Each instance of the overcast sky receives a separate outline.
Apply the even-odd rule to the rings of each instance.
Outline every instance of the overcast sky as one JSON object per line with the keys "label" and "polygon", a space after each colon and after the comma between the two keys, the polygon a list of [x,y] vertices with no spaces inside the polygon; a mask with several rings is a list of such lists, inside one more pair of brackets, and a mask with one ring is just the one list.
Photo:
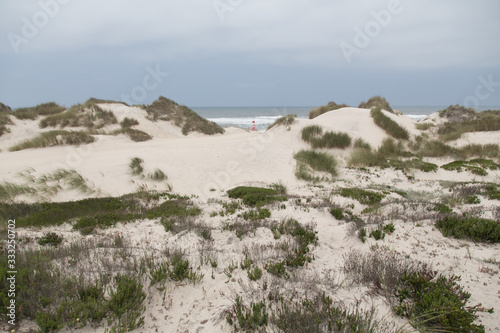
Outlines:
{"label": "overcast sky", "polygon": [[150,103],[162,95],[189,106],[309,106],[325,104],[329,101],[356,105],[374,95],[383,95],[393,105],[500,105],[500,1],[496,0],[379,0],[342,1],[338,0],[143,0],[0,0],[0,101],[12,107],[30,106],[51,100],[69,106],[93,97],[125,101],[134,104]]}

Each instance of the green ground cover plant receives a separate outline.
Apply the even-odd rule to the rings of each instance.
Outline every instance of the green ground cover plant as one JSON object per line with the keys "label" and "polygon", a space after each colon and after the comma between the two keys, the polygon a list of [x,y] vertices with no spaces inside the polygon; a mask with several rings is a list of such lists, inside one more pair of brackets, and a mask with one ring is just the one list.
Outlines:
{"label": "green ground cover plant", "polygon": [[500,242],[500,222],[494,220],[481,218],[470,216],[448,215],[438,220],[435,224],[445,237],[452,236],[456,238],[468,239],[477,242],[483,242],[496,243]]}
{"label": "green ground cover plant", "polygon": [[281,192],[275,189],[271,188],[252,187],[246,186],[240,186],[227,191],[229,198],[236,199],[241,199],[244,205],[252,207],[261,207],[268,204],[278,201],[284,201],[288,200],[287,196],[282,194]]}
{"label": "green ground cover plant", "polygon": [[50,131],[39,134],[37,137],[30,139],[15,145],[9,148],[9,151],[13,152],[32,148],[40,148],[56,146],[61,145],[76,145],[87,144],[95,142],[96,140],[93,136],[85,132],[78,131],[74,131],[54,130],[55,131]]}
{"label": "green ground cover plant", "polygon": [[409,140],[409,134],[407,130],[402,127],[397,123],[387,116],[383,114],[382,109],[378,107],[372,109],[370,113],[371,117],[373,118],[376,125],[377,125],[385,131],[391,136],[397,139],[405,140]]}
{"label": "green ground cover plant", "polygon": [[351,198],[365,205],[373,205],[381,202],[381,201],[385,196],[384,194],[379,192],[357,188],[343,188],[337,193],[341,196]]}
{"label": "green ground cover plant", "polygon": [[487,159],[472,159],[474,160],[467,161],[459,160],[446,164],[440,167],[449,171],[455,171],[459,172],[466,171],[479,175],[484,176],[488,175],[488,170],[496,170],[500,169],[500,165],[491,160]]}

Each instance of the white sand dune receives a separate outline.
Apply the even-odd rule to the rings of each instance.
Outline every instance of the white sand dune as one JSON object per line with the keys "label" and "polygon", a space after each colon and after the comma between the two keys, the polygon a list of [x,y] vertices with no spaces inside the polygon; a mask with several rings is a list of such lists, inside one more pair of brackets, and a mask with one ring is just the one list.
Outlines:
{"label": "white sand dune", "polygon": [[[126,117],[138,120],[140,124],[135,127],[151,135],[154,140],[136,143],[124,135],[115,136],[97,135],[95,143],[78,147],[64,146],[8,152],[9,147],[49,129],[40,130],[36,121],[14,121],[10,133],[0,137],[0,182],[21,182],[18,172],[31,168],[35,175],[50,173],[59,168],[74,169],[92,184],[95,191],[91,196],[117,196],[135,191],[140,188],[166,190],[170,185],[175,193],[196,196],[194,200],[204,210],[200,219],[213,226],[214,252],[220,262],[212,280],[210,269],[204,267],[205,278],[200,285],[169,284],[165,292],[150,290],[144,327],[135,332],[232,332],[220,313],[232,304],[232,296],[241,294],[253,284],[244,270],[237,270],[229,281],[223,271],[232,260],[240,262],[244,248],[272,243],[274,237],[269,229],[262,228],[242,240],[219,227],[226,218],[210,214],[221,209],[221,205],[209,199],[227,200],[225,191],[239,185],[267,185],[280,182],[288,188],[289,193],[299,198],[317,200],[318,205],[302,206],[293,204],[295,199],[291,199],[284,209],[272,208],[272,219],[278,221],[290,216],[302,223],[316,223],[320,244],[313,249],[315,260],[301,271],[324,281],[338,282],[336,298],[348,304],[359,302],[369,305],[377,303],[378,315],[404,324],[403,320],[392,314],[390,305],[379,295],[372,295],[367,287],[343,287],[342,263],[344,254],[353,249],[368,253],[374,244],[397,251],[414,259],[424,261],[443,274],[458,274],[462,276],[462,285],[472,294],[471,303],[500,311],[500,244],[483,244],[443,237],[430,220],[414,222],[395,217],[396,232],[377,242],[370,238],[365,245],[349,232],[351,225],[335,219],[321,203],[325,201],[344,207],[351,206],[354,214],[360,214],[367,207],[354,200],[332,194],[332,190],[344,187],[390,187],[413,193],[430,202],[438,201],[448,191],[442,183],[456,181],[475,181],[500,182],[500,171],[491,171],[488,176],[481,177],[465,172],[460,173],[442,170],[435,173],[409,172],[414,178],[394,169],[363,171],[341,167],[339,178],[315,187],[296,179],[294,154],[300,150],[310,148],[301,138],[301,128],[314,124],[323,126],[326,130],[346,132],[354,138],[361,138],[377,148],[388,135],[375,125],[368,109],[344,108],[326,113],[312,120],[300,119],[289,128],[277,127],[265,132],[228,128],[223,135],[206,136],[196,133],[184,136],[179,128],[167,122],[152,122],[146,118],[146,112],[139,108],[116,104],[101,104],[102,108],[113,111],[119,122]],[[100,240],[120,233],[137,246],[160,249],[166,243],[193,250],[200,246],[200,237],[192,233],[174,235],[167,233],[158,221],[146,220],[114,227],[90,236]],[[167,182],[157,182],[130,173],[129,164],[133,156],[143,159],[146,173],[158,168],[168,176]],[[46,230],[29,229],[18,231],[21,236],[39,237],[49,229],[63,234],[67,242],[79,240],[79,235],[67,224],[61,227],[51,227]],[[460,146],[470,143],[500,143],[500,132],[469,133],[455,143]],[[385,112],[389,117],[408,130],[412,137],[421,135],[410,118]],[[490,333],[500,331],[498,314],[480,313],[480,319]],[[51,199],[55,201],[73,200],[89,196],[73,191],[63,191]],[[491,216],[499,202],[482,198],[482,209]],[[344,167],[350,151],[334,150],[330,151],[340,159]],[[87,327],[73,332],[104,332],[104,328]],[[394,203],[389,209],[407,211],[410,207]],[[19,332],[26,332],[34,323],[24,322]],[[439,165],[446,163],[447,159],[432,159]],[[393,193],[387,198],[400,198]]]}

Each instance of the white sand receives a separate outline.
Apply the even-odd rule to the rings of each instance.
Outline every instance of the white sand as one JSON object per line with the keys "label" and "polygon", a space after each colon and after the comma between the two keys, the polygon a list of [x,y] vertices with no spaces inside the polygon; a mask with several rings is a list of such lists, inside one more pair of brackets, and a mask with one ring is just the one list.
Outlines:
{"label": "white sand", "polygon": [[[298,270],[337,285],[336,298],[350,304],[359,301],[367,305],[377,304],[380,319],[386,315],[400,323],[405,322],[390,314],[390,307],[381,296],[372,294],[368,287],[340,286],[345,277],[341,271],[343,255],[352,249],[369,252],[370,245],[377,244],[408,255],[412,258],[432,264],[433,268],[444,274],[462,275],[462,285],[472,294],[471,304],[481,303],[486,308],[494,307],[496,312],[500,311],[500,277],[498,265],[486,263],[488,259],[500,261],[500,244],[488,245],[442,237],[429,219],[416,222],[395,218],[396,232],[377,242],[370,238],[365,245],[348,232],[350,225],[333,218],[325,207],[321,207],[322,198],[341,206],[353,205],[353,212],[359,214],[366,207],[353,200],[331,195],[331,191],[343,187],[388,186],[420,195],[426,201],[435,202],[446,193],[441,181],[477,181],[500,182],[500,171],[491,171],[487,177],[441,170],[435,173],[413,172],[414,180],[409,180],[401,171],[373,169],[369,173],[343,167],[336,182],[324,183],[319,188],[297,180],[294,175],[295,162],[293,154],[309,146],[301,140],[301,128],[313,124],[321,125],[327,130],[347,132],[355,139],[360,137],[377,148],[387,136],[384,131],[375,125],[367,109],[345,108],[326,113],[312,120],[301,119],[289,129],[280,126],[265,132],[253,132],[229,127],[223,135],[207,136],[198,134],[182,135],[180,129],[166,122],[152,122],[145,118],[145,112],[140,109],[119,104],[103,104],[103,108],[112,110],[120,122],[124,117],[134,118],[141,123],[137,128],[154,136],[152,141],[135,143],[125,136],[97,136],[97,142],[79,147],[56,147],[9,152],[7,148],[40,132],[37,122],[15,120],[10,133],[0,137],[0,181],[20,182],[19,172],[32,167],[37,175],[53,172],[59,168],[74,169],[93,184],[94,196],[116,196],[135,191],[140,187],[164,190],[170,185],[175,193],[198,196],[193,199],[204,210],[200,220],[216,228],[212,233],[215,245],[211,253],[218,258],[219,266],[212,272],[206,265],[201,269],[206,276],[199,286],[169,283],[165,293],[150,287],[148,292],[145,326],[136,332],[232,332],[224,319],[220,319],[222,311],[231,306],[234,295],[242,293],[256,283],[250,282],[244,270],[237,269],[229,280],[223,271],[233,259],[237,264],[242,258],[243,249],[273,243],[273,236],[269,229],[262,229],[240,240],[231,232],[221,230],[221,223],[228,219],[219,216],[211,217],[210,213],[220,211],[222,206],[209,199],[227,200],[225,191],[241,184],[264,185],[280,182],[287,186],[289,193],[305,201],[308,197],[319,206],[298,204],[291,198],[284,209],[272,209],[272,219],[277,221],[290,216],[302,223],[315,222],[319,237],[319,245],[313,249],[315,260],[305,268]],[[158,221],[140,221],[101,231],[92,237],[105,239],[120,233],[131,242],[147,249],[161,249],[166,242],[196,252],[203,242],[195,233],[167,234]],[[132,157],[143,158],[146,174],[159,167],[168,177],[167,182],[156,182],[131,174],[128,166]],[[480,143],[500,143],[500,132],[468,134],[455,144]],[[488,332],[500,331],[499,316],[481,313],[480,318]],[[385,113],[415,136],[420,134],[411,118]],[[76,241],[81,237],[68,226],[48,228],[62,234],[67,242]],[[58,193],[52,200],[61,201],[82,198],[87,195],[71,191]],[[481,198],[485,215],[492,214],[499,202]],[[21,236],[39,237],[48,230],[19,230]],[[332,150],[344,166],[350,151]],[[104,328],[87,327],[76,332],[104,332]],[[24,322],[20,332],[27,332],[34,323]],[[411,209],[390,204],[394,211]],[[434,159],[434,163],[441,165],[449,161]],[[387,198],[397,198],[398,194],[392,194]],[[431,115],[426,121],[437,118]]]}

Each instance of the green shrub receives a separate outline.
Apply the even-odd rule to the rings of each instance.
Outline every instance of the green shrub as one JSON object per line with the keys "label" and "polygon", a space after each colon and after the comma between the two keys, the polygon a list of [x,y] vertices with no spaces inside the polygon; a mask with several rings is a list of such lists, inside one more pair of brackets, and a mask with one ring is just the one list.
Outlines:
{"label": "green shrub", "polygon": [[351,198],[358,201],[362,204],[369,205],[373,205],[378,203],[386,196],[381,193],[363,189],[357,188],[342,188],[339,193],[341,196]]}
{"label": "green shrub", "polygon": [[500,222],[492,220],[473,217],[449,215],[436,221],[436,226],[442,233],[445,237],[452,236],[458,238],[470,239],[470,240],[478,242],[487,242],[496,243],[500,242]]}
{"label": "green shrub", "polygon": [[296,121],[297,115],[287,115],[277,119],[274,123],[268,126],[267,129],[268,130],[274,127],[278,127],[280,126],[287,127],[288,130],[290,130],[291,126],[292,125],[297,122]]}
{"label": "green shrub", "polygon": [[337,104],[334,102],[329,102],[327,105],[316,108],[309,111],[309,119],[313,119],[327,112],[335,110],[346,107],[348,107],[348,105],[344,104]]}
{"label": "green shrub", "polygon": [[265,269],[271,274],[278,277],[284,277],[288,278],[289,276],[287,272],[286,271],[285,264],[282,260],[282,262],[278,262],[273,264],[269,263],[270,264],[266,264]]}
{"label": "green shrub", "polygon": [[400,283],[395,293],[399,303],[394,309],[398,315],[410,318],[412,325],[419,329],[423,329],[427,328],[450,332],[484,332],[484,326],[473,324],[478,317],[475,313],[479,310],[475,307],[465,307],[471,295],[467,292],[457,283],[461,278],[457,276],[445,277],[440,275],[436,278],[435,273],[423,272],[412,272],[406,274],[401,278]]}
{"label": "green shrub", "polygon": [[96,139],[91,135],[87,133],[83,132],[70,132],[62,130],[57,130],[53,131],[50,131],[39,134],[37,137],[25,141],[15,145],[8,149],[12,152],[31,148],[39,148],[50,147],[60,145],[77,145],[93,143]]}
{"label": "green shrub", "polygon": [[383,231],[388,234],[390,234],[394,232],[395,231],[395,227],[393,223],[390,223],[384,226],[383,227]]}
{"label": "green shrub", "polygon": [[371,98],[366,102],[362,102],[359,106],[359,108],[370,109],[377,108],[382,109],[388,111],[392,113],[395,113],[386,99],[380,96],[375,96]]}
{"label": "green shrub", "polygon": [[379,240],[385,238],[385,234],[383,230],[381,229],[374,229],[376,230],[372,230],[370,234],[370,237],[372,237],[376,240]]}
{"label": "green shrub", "polygon": [[338,175],[337,166],[337,162],[335,158],[331,155],[327,153],[323,152],[319,152],[308,150],[301,150],[293,156],[299,162],[301,162],[312,168],[314,170],[322,172],[326,172],[330,174],[334,177]]}
{"label": "green shrub", "polygon": [[242,199],[243,203],[248,206],[256,207],[260,207],[264,205],[272,203],[276,201],[286,201],[287,197],[283,195],[280,195],[276,189],[269,188],[251,187],[241,186],[227,191],[229,198],[238,199]]}
{"label": "green shrub", "polygon": [[47,233],[42,237],[38,240],[38,243],[43,246],[44,245],[49,244],[56,247],[62,243],[63,238],[57,234],[52,232],[48,232],[50,233]]}
{"label": "green shrub", "polygon": [[447,205],[443,203],[437,203],[434,208],[433,210],[441,214],[448,214],[453,212],[453,210]]}

